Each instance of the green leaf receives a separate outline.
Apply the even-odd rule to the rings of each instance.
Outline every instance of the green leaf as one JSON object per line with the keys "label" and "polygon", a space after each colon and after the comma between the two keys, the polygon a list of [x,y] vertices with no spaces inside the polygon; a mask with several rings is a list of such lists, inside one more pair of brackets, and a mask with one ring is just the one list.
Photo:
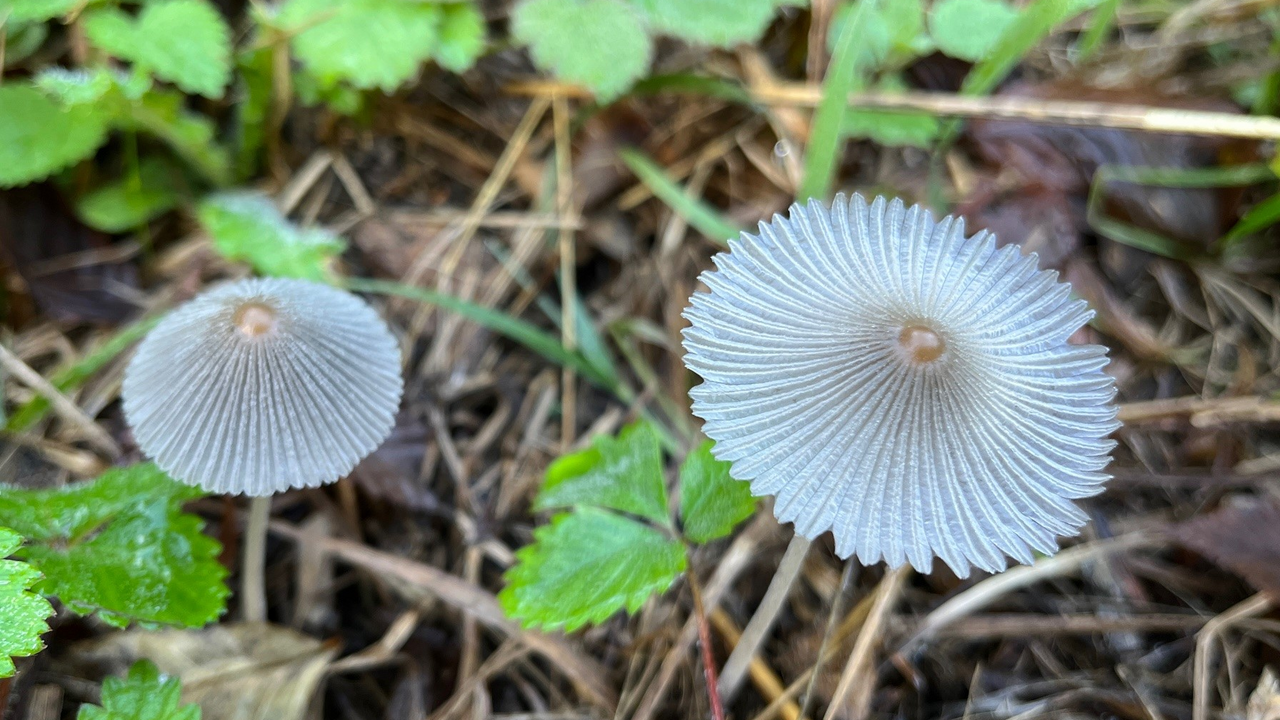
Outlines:
{"label": "green leaf", "polygon": [[[44,647],[41,636],[49,630],[46,620],[54,613],[52,606],[44,597],[29,590],[40,577],[40,572],[21,560],[0,560],[0,677],[10,677],[16,669],[11,657],[23,657],[36,654]],[[9,557],[22,545],[22,536],[7,528],[0,528],[0,557]]]}
{"label": "green leaf", "polygon": [[752,496],[748,483],[733,479],[729,474],[730,464],[716,459],[711,452],[714,443],[706,441],[688,455],[682,467],[680,476],[681,516],[685,536],[699,544],[728,535],[736,525],[752,515],[756,506],[756,498]]}
{"label": "green leaf", "polygon": [[141,226],[177,206],[181,198],[178,190],[182,185],[181,175],[173,165],[161,158],[149,157],[144,159],[134,171],[83,196],[76,202],[76,213],[87,225],[107,233],[121,233]]}
{"label": "green leaf", "polygon": [[616,439],[606,435],[597,436],[589,449],[560,457],[548,467],[544,484],[533,505],[538,510],[585,505],[609,508],[641,516],[662,524],[670,524],[660,442],[654,429],[648,422],[639,422],[624,428]]}
{"label": "green leaf", "polygon": [[113,56],[127,60],[158,78],[171,82],[184,91],[216,99],[221,97],[231,77],[231,33],[218,10],[205,0],[167,0],[147,4],[135,19],[115,8],[106,8],[87,13],[84,19],[84,30],[90,42]]}
{"label": "green leaf", "polygon": [[217,561],[221,545],[201,532],[203,522],[198,516],[182,513],[182,503],[204,494],[199,489],[176,482],[151,463],[110,470],[93,481],[53,490],[0,489],[0,523],[28,537],[31,542],[20,554],[45,575],[38,589],[61,599],[70,609],[83,614],[95,612],[106,622],[121,626],[131,621],[199,627],[216,619],[224,610],[228,591],[223,582],[227,570]]}
{"label": "green leaf", "polygon": [[346,248],[342,240],[328,231],[316,228],[300,228],[288,221],[270,199],[262,193],[248,191],[232,191],[212,196],[199,205],[198,214],[200,222],[212,236],[215,249],[227,259],[247,262],[263,275],[301,278],[324,282],[332,280],[331,261]]}
{"label": "green leaf", "polygon": [[504,575],[508,584],[497,596],[506,614],[526,626],[571,631],[587,623],[600,623],[622,608],[633,614],[654,594],[668,589],[686,567],[687,557],[681,544],[653,528],[604,510],[586,508],[556,516],[551,523],[534,531],[534,542],[516,552],[517,563]]}
{"label": "green leaf", "polygon": [[1007,27],[1017,19],[1018,11],[1003,0],[938,0],[929,16],[929,30],[934,41],[942,52],[952,57],[974,62],[986,57]]}
{"label": "green leaf", "polygon": [[59,67],[49,67],[40,71],[34,79],[34,85],[66,106],[91,105],[114,121],[123,114],[128,103],[139,99],[151,89],[152,83],[148,77],[140,75],[127,75],[117,70],[101,67],[84,68],[72,70]]}
{"label": "green leaf", "polygon": [[722,245],[726,245],[729,239],[737,238],[742,231],[723,217],[715,210],[700,200],[691,196],[668,177],[664,170],[643,153],[634,149],[624,148],[619,151],[619,156],[632,172],[659,198],[681,217],[705,236]]}
{"label": "green leaf", "polygon": [[[28,22],[10,19],[0,29],[0,33],[5,35],[5,49],[2,68],[12,67],[34,54],[43,44],[47,38],[49,26],[42,22]],[[0,10],[0,17],[4,15],[4,10]]]}
{"label": "green leaf", "polygon": [[101,696],[101,707],[86,705],[82,706],[77,715],[77,720],[201,720],[201,708],[194,704],[181,705],[181,682],[176,678],[164,678],[150,661],[143,660],[135,663],[129,670],[127,679],[108,677],[103,682]]}
{"label": "green leaf", "polygon": [[773,19],[778,4],[772,0],[633,0],[644,14],[651,28],[689,41],[724,47],[758,39]]}
{"label": "green leaf", "polygon": [[92,106],[62,107],[30,85],[7,83],[0,86],[0,187],[20,185],[40,179],[91,156],[106,139],[107,119]]}
{"label": "green leaf", "polygon": [[441,22],[439,43],[432,55],[441,66],[454,72],[461,73],[471,68],[485,49],[487,29],[484,17],[477,6],[470,2],[466,2],[443,6],[443,17]]}
{"label": "green leaf", "polygon": [[13,21],[46,21],[63,16],[81,5],[85,0],[0,0],[0,17],[6,16]]}
{"label": "green leaf", "polygon": [[583,84],[590,88],[601,101],[609,101],[620,95],[648,70],[653,50],[652,43],[635,8],[619,0],[524,0],[512,13],[512,34],[518,40],[529,45],[533,61],[540,67],[551,71],[564,80]]}
{"label": "green leaf", "polygon": [[391,92],[415,76],[423,62],[430,58],[437,45],[442,12],[439,6],[431,3],[396,0],[289,0],[280,11],[279,21],[287,27],[301,30],[292,39],[295,56],[324,84],[346,81],[359,88]]}

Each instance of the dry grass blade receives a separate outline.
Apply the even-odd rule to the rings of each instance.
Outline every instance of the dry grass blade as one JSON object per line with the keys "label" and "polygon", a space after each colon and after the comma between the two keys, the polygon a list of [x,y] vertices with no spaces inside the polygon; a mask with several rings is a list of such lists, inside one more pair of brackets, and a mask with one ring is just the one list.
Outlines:
{"label": "dry grass blade", "polygon": [[877,587],[874,599],[865,622],[843,671],[832,702],[825,716],[825,720],[844,718],[851,720],[864,720],[868,715],[870,703],[875,687],[873,658],[893,607],[899,599],[904,582],[911,572],[909,567],[903,566],[888,572]]}
{"label": "dry grass blade", "polygon": [[90,444],[110,458],[119,458],[122,450],[112,437],[77,405],[64,395],[47,380],[0,343],[0,367],[49,401],[55,411],[60,417],[78,430]]}
{"label": "dry grass blade", "polygon": [[504,615],[495,597],[483,589],[434,567],[372,549],[360,544],[336,538],[314,538],[288,523],[271,522],[270,530],[294,540],[306,540],[319,543],[336,557],[379,576],[397,579],[437,598],[456,610],[468,612],[485,625],[506,635],[517,638],[557,666],[591,702],[609,709],[616,705],[616,696],[604,670],[597,662],[584,656],[562,639],[534,631],[525,631]]}

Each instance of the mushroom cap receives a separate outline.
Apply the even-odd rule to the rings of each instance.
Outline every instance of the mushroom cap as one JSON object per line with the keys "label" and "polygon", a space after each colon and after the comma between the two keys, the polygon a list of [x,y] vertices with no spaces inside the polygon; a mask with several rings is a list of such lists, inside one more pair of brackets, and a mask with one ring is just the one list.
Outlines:
{"label": "mushroom cap", "polygon": [[814,200],[760,226],[759,237],[744,233],[701,279],[711,291],[695,293],[685,314],[691,325],[684,331],[685,363],[705,381],[690,392],[717,457],[731,463],[731,476],[750,482],[753,495],[776,495],[775,514],[808,538],[832,529],[838,555],[897,566],[906,562],[927,573],[936,555],[964,578],[972,565],[992,572],[1006,568],[1008,556],[1030,563],[1033,551],[1055,553],[1058,535],[1075,535],[1088,518],[1072,501],[1101,492],[1117,426],[1114,382],[1103,370],[1108,361],[1103,346],[1068,344],[1067,339],[1093,316],[1084,302],[1070,298],[1070,287],[1012,245],[1001,249],[986,231],[966,240],[962,220],[948,217],[936,222],[928,211],[878,198],[871,204],[839,195],[830,208]]}
{"label": "mushroom cap", "polygon": [[399,345],[375,310],[357,296],[323,284],[294,279],[268,278],[236,281],[207,291],[167,315],[144,339],[126,370],[122,390],[125,415],[143,452],[173,477],[213,492],[262,496],[291,488],[312,487],[337,480],[386,439],[393,426],[403,389]]}

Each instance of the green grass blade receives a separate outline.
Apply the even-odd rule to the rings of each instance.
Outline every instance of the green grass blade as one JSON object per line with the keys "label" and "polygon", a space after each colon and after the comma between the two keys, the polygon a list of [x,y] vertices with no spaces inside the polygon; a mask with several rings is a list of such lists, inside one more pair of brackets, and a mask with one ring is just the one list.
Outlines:
{"label": "green grass blade", "polygon": [[1115,26],[1116,15],[1120,4],[1120,0],[1103,0],[1098,6],[1085,33],[1077,44],[1077,61],[1081,62],[1086,60],[1094,54]]}
{"label": "green grass blade", "polygon": [[426,288],[413,287],[396,282],[357,278],[347,280],[344,286],[353,291],[397,296],[433,305],[458,314],[469,320],[518,342],[534,352],[555,363],[572,369],[592,382],[612,392],[617,392],[616,382],[612,382],[581,354],[567,350],[556,337],[529,323],[496,310],[490,309],[450,295]]}
{"label": "green grass blade", "polygon": [[975,65],[964,81],[961,92],[970,95],[983,95],[992,91],[1021,61],[1025,55],[1051,33],[1058,25],[1099,4],[1105,0],[1036,0],[1026,8],[1003,33],[988,56]]}
{"label": "green grass blade", "polygon": [[862,71],[868,55],[865,49],[868,23],[878,10],[879,0],[860,0],[842,30],[835,47],[828,69],[821,100],[814,115],[811,132],[805,152],[803,175],[796,200],[801,203],[810,198],[826,199],[830,196],[843,139],[842,132],[849,109],[849,95],[856,89],[860,89],[866,84]]}
{"label": "green grass blade", "polygon": [[1176,188],[1225,187],[1245,186],[1276,178],[1267,164],[1255,163],[1217,168],[1180,169],[1172,168],[1103,166],[1095,173],[1087,202],[1087,222],[1099,233],[1115,241],[1155,254],[1179,260],[1188,260],[1203,253],[1175,239],[1107,217],[1103,208],[1106,188],[1113,183],[1130,183],[1149,186]]}
{"label": "green grass blade", "polygon": [[675,212],[706,237],[721,244],[740,235],[741,230],[726,220],[711,207],[688,193],[668,177],[663,169],[643,153],[634,149],[626,148],[619,151],[619,156],[628,167],[649,189]]}
{"label": "green grass blade", "polygon": [[[51,384],[64,393],[77,389],[94,374],[150,331],[160,319],[160,315],[154,315],[140,320],[122,329],[82,359],[70,366],[54,373],[50,380]],[[19,432],[39,421],[49,411],[49,402],[43,397],[36,397],[26,403],[13,414],[5,425],[5,429],[10,432]]]}

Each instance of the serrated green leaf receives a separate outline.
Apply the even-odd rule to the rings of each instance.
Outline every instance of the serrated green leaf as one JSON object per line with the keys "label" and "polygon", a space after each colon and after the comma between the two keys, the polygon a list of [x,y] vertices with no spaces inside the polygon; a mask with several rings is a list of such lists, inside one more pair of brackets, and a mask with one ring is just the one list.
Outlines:
{"label": "serrated green leaf", "polygon": [[224,610],[228,590],[223,582],[227,570],[218,562],[219,544],[201,532],[203,522],[199,517],[181,512],[183,502],[204,495],[201,490],[174,481],[153,464],[148,463],[110,470],[95,480],[54,490],[0,489],[0,522],[32,540],[20,553],[45,576],[38,589],[60,598],[69,608],[82,613],[97,612],[102,619],[117,626],[133,621],[198,627],[217,618]]}
{"label": "serrated green leaf", "polygon": [[938,0],[929,16],[929,31],[939,50],[950,56],[975,63],[985,57],[1006,29],[1017,18],[1018,10],[1002,0]]}
{"label": "serrated green leaf", "polygon": [[107,119],[92,106],[63,107],[30,85],[7,83],[0,87],[0,187],[15,186],[42,179],[68,166],[91,156],[106,139]]}
{"label": "serrated green leaf", "polygon": [[512,17],[512,34],[518,40],[529,45],[532,58],[539,67],[552,71],[561,79],[586,85],[603,101],[614,99],[625,91],[648,70],[652,54],[652,43],[642,24],[642,19],[633,7],[619,0],[525,0],[514,9]]}
{"label": "serrated green leaf", "polygon": [[[52,606],[44,597],[29,590],[39,579],[41,573],[25,562],[18,560],[0,560],[0,677],[10,677],[16,669],[11,657],[23,657],[36,654],[44,647],[41,636],[49,630],[46,620],[54,613]],[[22,536],[10,529],[0,527],[0,559],[11,555],[22,545]]]}
{"label": "serrated green leaf", "polygon": [[724,47],[758,39],[774,18],[777,6],[774,0],[633,0],[643,13],[651,28],[689,41]]}
{"label": "serrated green leaf", "polygon": [[535,501],[534,508],[540,510],[574,506],[597,506],[634,514],[664,524],[669,523],[668,508],[660,441],[653,427],[645,421],[625,427],[616,439],[605,435],[597,436],[590,449],[560,457],[548,467],[544,484]]}
{"label": "serrated green leaf", "polygon": [[101,706],[82,705],[77,715],[77,720],[201,720],[201,710],[196,704],[181,705],[181,683],[177,678],[163,678],[154,664],[144,659],[135,663],[129,670],[127,678],[109,677],[103,681],[101,696]]}
{"label": "serrated green leaf", "polygon": [[70,69],[58,67],[50,67],[42,70],[36,75],[33,82],[42,91],[66,106],[91,105],[113,119],[123,111],[123,102],[140,99],[151,87],[150,78],[138,75],[127,75],[112,69],[101,67]]}
{"label": "serrated green leaf", "polygon": [[201,223],[210,233],[215,248],[227,259],[249,262],[262,275],[303,278],[318,281],[328,281],[333,277],[329,267],[333,257],[344,251],[345,245],[341,239],[326,230],[315,228],[299,228],[288,221],[269,198],[262,193],[247,191],[232,191],[212,196],[199,205],[198,215]]}
{"label": "serrated green leaf", "polygon": [[550,524],[534,530],[534,543],[516,551],[517,564],[506,573],[507,585],[498,596],[505,613],[527,627],[562,628],[569,632],[587,623],[600,623],[622,608],[634,614],[650,596],[667,589],[686,568],[687,557],[681,544],[653,528],[604,510],[585,508],[555,516]]}
{"label": "serrated green leaf", "polygon": [[729,473],[730,463],[719,461],[711,453],[714,442],[706,441],[688,455],[681,469],[680,482],[682,524],[685,536],[699,544],[728,535],[736,525],[752,515],[757,502],[750,492],[749,484],[732,478]]}
{"label": "serrated green leaf", "polygon": [[176,206],[181,198],[179,190],[182,186],[181,174],[172,164],[160,158],[148,157],[141,162],[136,170],[89,193],[78,200],[75,207],[78,217],[89,226],[107,233],[121,233],[141,226]]}
{"label": "serrated green leaf", "polygon": [[81,5],[85,0],[0,0],[0,17],[8,16],[9,20],[20,21],[45,21],[60,17]]}
{"label": "serrated green leaf", "polygon": [[231,33],[218,10],[205,0],[167,0],[146,5],[135,19],[115,8],[103,8],[87,13],[83,22],[86,35],[92,43],[113,56],[130,61],[158,78],[171,82],[184,91],[216,99],[221,97],[231,77]]}
{"label": "serrated green leaf", "polygon": [[442,67],[458,73],[464,72],[472,67],[485,49],[487,28],[483,14],[476,5],[470,2],[465,2],[443,6],[443,15],[440,27],[439,45],[434,50],[433,56]]}
{"label": "serrated green leaf", "polygon": [[291,40],[295,55],[322,83],[348,82],[361,89],[380,89],[389,93],[415,76],[421,64],[429,58],[437,45],[442,12],[436,4],[396,0],[289,0],[282,9],[278,19],[284,27],[301,29]]}

